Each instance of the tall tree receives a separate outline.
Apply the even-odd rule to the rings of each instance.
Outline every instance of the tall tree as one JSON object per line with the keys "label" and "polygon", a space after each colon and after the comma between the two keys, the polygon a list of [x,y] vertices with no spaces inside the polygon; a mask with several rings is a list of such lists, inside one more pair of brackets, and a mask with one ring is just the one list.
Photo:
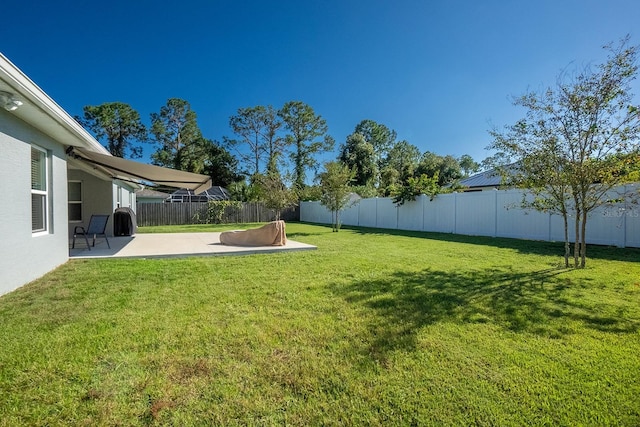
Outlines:
{"label": "tall tree", "polygon": [[142,155],[142,147],[135,142],[145,142],[147,139],[147,130],[141,121],[139,113],[126,103],[116,102],[111,102],[95,106],[87,106],[83,107],[84,117],[76,117],[76,120],[93,133],[98,140],[106,140],[105,146],[112,155],[124,158],[127,154],[132,158],[140,158]]}
{"label": "tall tree", "polygon": [[261,164],[266,159],[266,174],[279,174],[278,164],[286,148],[287,141],[279,135],[279,131],[283,124],[274,108],[270,105],[242,108],[238,109],[237,114],[229,118],[229,125],[239,139],[225,138],[225,143],[230,147],[234,147],[238,153],[249,175],[255,175],[261,173]]}
{"label": "tall tree", "polygon": [[291,158],[294,164],[293,176],[295,188],[302,189],[305,185],[307,168],[317,168],[318,162],[315,158],[316,155],[333,149],[334,139],[327,134],[328,128],[326,122],[321,116],[316,114],[310,106],[300,101],[289,101],[278,111],[278,115],[282,120],[289,133],[286,137],[287,144],[292,146]]}
{"label": "tall tree", "polygon": [[416,169],[419,163],[421,154],[419,148],[405,140],[395,143],[390,150],[389,150],[384,162],[386,167],[390,167],[398,171],[399,181],[403,184],[407,182],[408,178],[413,177]]}
{"label": "tall tree", "polygon": [[441,188],[438,184],[438,172],[433,176],[429,177],[423,174],[419,176],[407,178],[407,182],[393,188],[391,194],[393,201],[398,207],[409,201],[414,201],[419,196],[423,194],[427,195],[432,199],[441,192]]}
{"label": "tall tree", "polygon": [[450,155],[441,156],[427,150],[423,155],[416,170],[416,175],[419,176],[423,174],[432,177],[438,174],[438,183],[441,187],[453,183],[464,175],[456,158]]}
{"label": "tall tree", "polygon": [[283,125],[282,121],[279,117],[276,110],[270,105],[265,108],[263,116],[263,137],[265,144],[267,159],[267,175],[280,175],[278,165],[284,154],[288,143],[286,139],[280,136],[279,132]]}
{"label": "tall tree", "polygon": [[474,173],[478,172],[480,169],[480,164],[475,161],[470,155],[466,154],[457,159],[457,160],[464,177],[467,177]]}
{"label": "tall tree", "polygon": [[325,162],[325,170],[319,174],[320,184],[322,194],[320,203],[332,212],[333,227],[332,231],[339,232],[340,224],[339,213],[347,206],[350,200],[350,182],[353,177],[353,173],[348,166],[340,162]]}
{"label": "tall tree", "polygon": [[379,196],[386,197],[396,192],[398,188],[402,185],[400,178],[400,173],[394,168],[390,166],[385,166],[380,173],[379,185],[378,186],[377,193]]}
{"label": "tall tree", "polygon": [[373,146],[379,168],[381,169],[383,160],[385,159],[389,151],[395,143],[397,135],[395,131],[390,129],[386,126],[369,119],[364,119],[355,128],[354,132],[363,135],[366,141]]}
{"label": "tall tree", "polygon": [[202,135],[201,131],[197,124],[197,116],[187,101],[177,98],[170,98],[165,106],[161,107],[160,112],[151,114],[151,121],[152,125],[150,130],[154,140],[159,147],[151,156],[153,164],[193,172],[203,171],[204,165],[204,157],[206,153],[206,140]]}
{"label": "tall tree", "polygon": [[[516,162],[516,171],[509,176],[517,184],[533,188],[541,209],[549,206],[558,211],[567,210],[574,219],[574,263],[576,267],[584,267],[586,263],[586,225],[590,212],[609,201],[611,190],[624,180],[625,161],[638,156],[640,128],[640,106],[632,105],[631,83],[637,75],[637,46],[629,46],[628,36],[617,47],[605,46],[609,53],[607,60],[594,68],[588,67],[574,74],[563,73],[558,77],[556,86],[541,93],[532,92],[515,99],[514,104],[527,110],[526,117],[502,131],[493,130],[494,141],[489,148],[498,151],[498,157],[508,162]],[[624,199],[626,194],[618,194],[615,198]]]}
{"label": "tall tree", "polygon": [[264,157],[266,152],[266,148],[262,137],[263,129],[263,123],[264,107],[260,106],[239,108],[236,115],[229,117],[229,125],[232,130],[239,139],[234,139],[226,138],[225,143],[231,147],[235,147],[239,155],[241,161],[247,168],[248,175],[256,175],[260,173],[260,164]]}
{"label": "tall tree", "polygon": [[212,184],[215,185],[226,187],[243,179],[243,176],[238,173],[238,162],[236,158],[217,142],[208,140],[205,148],[204,167],[202,173],[210,176],[212,180]]}
{"label": "tall tree", "polygon": [[352,185],[357,186],[373,186],[377,175],[377,166],[373,146],[365,140],[364,136],[357,133],[353,133],[347,137],[347,139],[340,152],[339,160],[350,168],[354,173],[354,177]]}

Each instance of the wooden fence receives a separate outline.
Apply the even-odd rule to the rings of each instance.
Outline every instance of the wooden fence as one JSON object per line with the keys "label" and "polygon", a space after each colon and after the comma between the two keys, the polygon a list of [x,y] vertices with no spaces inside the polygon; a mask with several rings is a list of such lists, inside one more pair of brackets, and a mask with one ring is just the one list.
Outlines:
{"label": "wooden fence", "polygon": [[[136,220],[138,226],[176,225],[193,224],[200,224],[210,222],[208,216],[208,203],[136,203]],[[267,222],[275,220],[275,211],[267,208],[261,203],[245,202],[240,209],[228,207],[223,215],[222,223],[242,223]],[[287,221],[299,221],[300,213],[298,206],[281,211],[281,219]]]}

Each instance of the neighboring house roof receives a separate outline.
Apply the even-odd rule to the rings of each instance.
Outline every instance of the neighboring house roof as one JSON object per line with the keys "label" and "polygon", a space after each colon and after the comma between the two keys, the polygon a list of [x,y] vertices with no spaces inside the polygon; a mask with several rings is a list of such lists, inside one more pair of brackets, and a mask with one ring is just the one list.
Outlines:
{"label": "neighboring house roof", "polygon": [[143,198],[164,199],[170,197],[170,194],[158,191],[151,189],[145,188],[141,190],[140,190],[135,193],[137,198]]}
{"label": "neighboring house roof", "polygon": [[184,189],[180,189],[171,194],[167,201],[170,202],[206,202],[212,200],[228,200],[232,197],[226,188],[219,186],[213,186],[202,192],[196,195],[192,190]]}
{"label": "neighboring house roof", "polygon": [[502,177],[495,169],[491,169],[471,176],[464,179],[460,180],[460,185],[471,188],[488,187],[496,187],[501,185],[502,181]]}
{"label": "neighboring house roof", "polygon": [[[494,168],[486,171],[481,172],[461,180],[459,183],[464,187],[466,187],[470,190],[484,188],[496,188],[505,185],[504,178],[498,169]],[[513,163],[502,167],[507,175],[510,173],[517,171],[517,163]]]}

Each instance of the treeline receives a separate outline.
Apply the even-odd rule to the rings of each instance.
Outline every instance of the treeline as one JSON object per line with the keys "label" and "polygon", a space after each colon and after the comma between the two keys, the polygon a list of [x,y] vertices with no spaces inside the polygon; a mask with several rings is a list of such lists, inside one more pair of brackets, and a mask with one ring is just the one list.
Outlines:
{"label": "treeline", "polygon": [[430,151],[422,153],[418,147],[405,140],[396,141],[397,133],[382,124],[370,120],[362,120],[355,128],[353,133],[347,137],[345,142],[341,147],[338,161],[347,166],[353,173],[352,185],[358,194],[365,196],[398,196],[407,187],[418,181],[430,180],[438,189],[446,188],[457,189],[459,180],[481,169],[479,165],[470,155],[464,155],[459,158],[449,155],[442,156]]}
{"label": "treeline", "polygon": [[[228,187],[235,199],[247,201],[272,196],[276,187],[295,191],[295,195],[280,196],[290,203],[299,199],[320,199],[321,190],[318,181],[322,171],[318,159],[322,154],[335,150],[335,140],[329,135],[326,120],[316,113],[311,106],[299,101],[289,101],[277,110],[271,106],[258,106],[241,108],[229,118],[230,135],[221,137],[221,141],[205,138],[198,124],[196,113],[187,101],[171,97],[159,112],[150,114],[150,126],[146,127],[138,113],[127,103],[115,102],[83,107],[83,116],[75,118],[102,142],[112,155],[120,157],[141,158],[144,144],[153,144],[155,149],[151,155],[152,164],[211,176],[213,184]],[[418,179],[428,179],[439,187],[455,188],[458,180],[478,170],[480,165],[467,155],[457,158],[449,155],[441,156],[429,151],[421,153],[418,147],[405,140],[398,141],[396,131],[372,120],[363,120],[355,126],[354,130],[338,148],[337,160],[351,171],[350,187],[363,197],[398,195],[408,185]]]}

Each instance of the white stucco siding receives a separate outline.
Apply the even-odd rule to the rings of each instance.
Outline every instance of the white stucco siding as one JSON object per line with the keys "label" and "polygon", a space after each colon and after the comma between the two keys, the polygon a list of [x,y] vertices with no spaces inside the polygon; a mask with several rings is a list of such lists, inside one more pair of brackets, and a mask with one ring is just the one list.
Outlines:
{"label": "white stucco siding", "polygon": [[[68,260],[67,168],[64,147],[7,112],[0,110],[0,183],[3,199],[0,203],[0,234],[2,241],[0,248],[0,295],[11,291],[43,275]],[[31,148],[32,144],[47,151],[49,168],[48,177],[49,222],[47,232],[40,235],[33,235],[31,229]]]}
{"label": "white stucco siding", "polygon": [[[69,237],[72,237],[75,226],[81,226],[88,227],[91,215],[96,214],[113,214],[112,181],[98,178],[83,171],[75,169],[69,169],[68,174],[69,180],[76,180],[82,182],[83,199],[82,216],[82,223],[77,223],[69,224]],[[113,221],[111,216],[107,225],[107,236],[113,235]]]}
{"label": "white stucco siding", "polygon": [[114,180],[112,185],[113,201],[113,212],[117,208],[122,207],[126,207],[131,208],[135,210],[135,191],[138,187],[132,187],[127,183],[123,181],[118,180]]}

